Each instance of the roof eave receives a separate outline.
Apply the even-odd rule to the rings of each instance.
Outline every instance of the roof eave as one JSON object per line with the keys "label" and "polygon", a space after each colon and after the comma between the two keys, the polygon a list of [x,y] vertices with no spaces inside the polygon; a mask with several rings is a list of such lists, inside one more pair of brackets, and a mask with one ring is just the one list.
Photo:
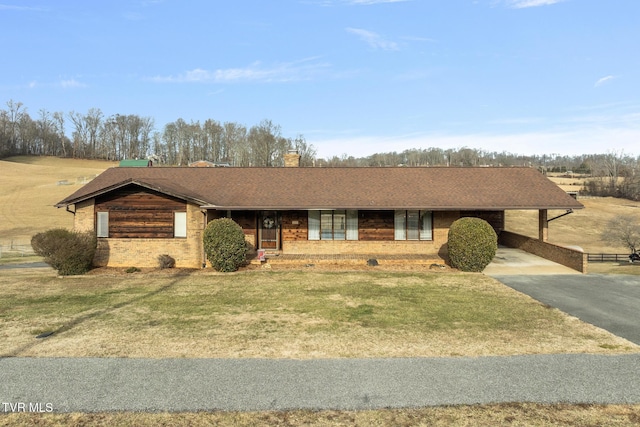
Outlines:
{"label": "roof eave", "polygon": [[92,192],[77,198],[66,200],[66,199],[54,205],[55,207],[60,208],[79,203],[83,201],[98,197],[129,185],[137,185],[160,193],[196,204],[201,205],[209,203],[203,200],[166,190],[161,187],[152,185],[144,182],[132,179],[129,179],[107,187],[102,188],[98,191]]}
{"label": "roof eave", "polygon": [[553,210],[584,209],[583,205],[560,206],[556,205],[552,206],[453,206],[428,206],[424,205],[416,206],[331,206],[327,205],[321,206],[316,205],[294,206],[272,205],[221,205],[203,204],[199,208],[214,210],[276,210],[280,211],[287,210],[333,210],[337,209],[356,210],[394,210],[398,209],[409,210],[455,211],[464,210],[498,211],[503,210]]}

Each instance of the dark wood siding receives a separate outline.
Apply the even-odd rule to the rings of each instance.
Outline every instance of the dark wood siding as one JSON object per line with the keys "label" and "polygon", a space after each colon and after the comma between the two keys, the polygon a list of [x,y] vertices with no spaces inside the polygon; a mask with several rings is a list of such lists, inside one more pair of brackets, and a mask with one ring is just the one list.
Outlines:
{"label": "dark wood siding", "polygon": [[359,211],[359,240],[368,241],[390,241],[394,240],[394,211]]}
{"label": "dark wood siding", "polygon": [[237,223],[242,228],[245,235],[256,235],[257,231],[257,211],[231,211],[231,219]]}
{"label": "dark wood siding", "polygon": [[308,211],[286,211],[282,213],[282,241],[306,241],[308,238]]}
{"label": "dark wood siding", "polygon": [[95,212],[102,211],[109,211],[109,238],[174,238],[174,211],[186,212],[186,202],[142,187],[133,186],[122,189],[96,199]]}
{"label": "dark wood siding", "polygon": [[480,218],[488,222],[494,229],[498,233],[504,230],[505,224],[505,218],[504,211],[461,211],[460,214],[461,217],[475,217]]}

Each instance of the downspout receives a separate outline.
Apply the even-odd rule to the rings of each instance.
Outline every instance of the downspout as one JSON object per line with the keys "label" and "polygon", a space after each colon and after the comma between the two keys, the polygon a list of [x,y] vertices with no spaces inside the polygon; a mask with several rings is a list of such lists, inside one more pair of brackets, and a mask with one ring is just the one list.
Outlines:
{"label": "downspout", "polygon": [[66,205],[66,211],[73,214],[75,218],[76,213],[74,209],[74,211],[72,211],[69,209],[69,205]]}
{"label": "downspout", "polygon": [[204,236],[204,232],[206,228],[207,224],[207,217],[208,211],[206,210],[200,210],[203,215],[203,232],[201,241],[202,245],[202,269],[206,268],[206,255],[204,247],[204,239],[203,241]]}
{"label": "downspout", "polygon": [[552,218],[547,220],[547,224],[548,223],[554,220],[570,214],[573,213],[573,209],[567,209],[565,213]]}

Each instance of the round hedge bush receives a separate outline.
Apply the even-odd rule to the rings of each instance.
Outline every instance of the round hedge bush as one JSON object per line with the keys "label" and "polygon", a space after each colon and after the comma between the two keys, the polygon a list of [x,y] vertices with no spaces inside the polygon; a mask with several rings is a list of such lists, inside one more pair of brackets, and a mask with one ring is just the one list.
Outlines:
{"label": "round hedge bush", "polygon": [[242,228],[232,220],[228,218],[222,218],[210,221],[204,232],[204,237],[203,237],[205,254],[214,269],[221,272],[231,272],[235,271],[246,262],[247,247],[244,234]]}
{"label": "round hedge bush", "polygon": [[465,217],[457,220],[453,222],[449,230],[448,237],[448,249],[450,261],[452,266],[463,271],[472,272],[481,272],[491,262],[495,255],[497,250],[497,236],[494,230],[489,223],[479,218]]}
{"label": "round hedge bush", "polygon": [[31,244],[36,254],[44,258],[45,262],[58,271],[59,275],[78,275],[83,274],[91,269],[94,256],[96,251],[97,243],[95,233],[91,232],[77,232],[59,228],[60,229],[53,229],[34,235],[31,240]]}

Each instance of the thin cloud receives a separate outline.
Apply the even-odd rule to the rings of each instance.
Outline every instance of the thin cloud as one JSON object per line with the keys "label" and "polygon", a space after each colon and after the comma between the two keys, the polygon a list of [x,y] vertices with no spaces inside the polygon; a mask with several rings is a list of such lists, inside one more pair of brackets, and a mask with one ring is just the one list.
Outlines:
{"label": "thin cloud", "polygon": [[606,84],[616,78],[616,76],[611,75],[600,78],[594,85],[594,87],[599,87],[605,84]]}
{"label": "thin cloud", "polygon": [[74,79],[70,79],[66,80],[62,80],[58,83],[58,87],[59,86],[66,89],[67,88],[82,88],[87,87],[87,85],[78,81]]}
{"label": "thin cloud", "polygon": [[533,7],[546,6],[556,4],[561,2],[565,0],[507,0],[506,2],[508,7],[516,9],[528,8]]}
{"label": "thin cloud", "polygon": [[287,63],[277,64],[270,67],[265,67],[261,62],[256,62],[245,68],[233,68],[210,70],[199,68],[187,71],[181,74],[173,76],[158,76],[150,78],[151,81],[163,83],[223,83],[246,82],[287,82],[294,81],[309,80],[319,73],[328,68],[328,64],[315,61],[318,58],[311,58]]}
{"label": "thin cloud", "polygon": [[354,28],[346,28],[346,31],[356,35],[363,41],[371,47],[375,49],[390,50],[398,50],[398,44],[394,42],[386,40],[376,33],[367,30]]}
{"label": "thin cloud", "polygon": [[45,11],[48,9],[41,8],[39,7],[21,6],[14,5],[0,4],[0,11],[4,10],[15,11],[39,12]]}

